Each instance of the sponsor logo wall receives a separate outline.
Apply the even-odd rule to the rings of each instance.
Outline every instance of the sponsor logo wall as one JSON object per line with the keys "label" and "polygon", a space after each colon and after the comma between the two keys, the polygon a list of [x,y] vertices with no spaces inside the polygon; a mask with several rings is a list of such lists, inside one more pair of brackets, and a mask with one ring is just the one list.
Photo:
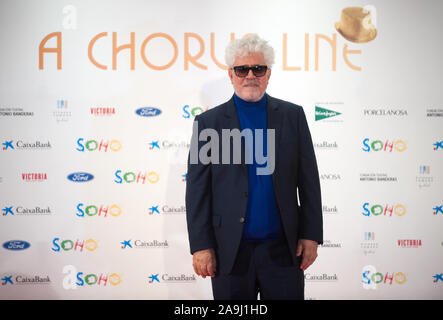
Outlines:
{"label": "sponsor logo wall", "polygon": [[[443,3],[436,1],[428,3],[393,1],[352,2],[353,9],[343,2],[303,1],[276,1],[258,6],[255,1],[193,2],[174,1],[167,4],[155,1],[139,2],[130,7],[123,1],[85,3],[72,0],[69,5],[55,1],[29,2],[26,9],[14,0],[5,0],[1,5],[2,43],[9,44],[2,49],[0,89],[0,299],[212,299],[210,280],[195,276],[188,244],[185,201],[186,167],[194,117],[229,99],[233,93],[224,62],[224,49],[230,39],[258,33],[275,47],[276,59],[267,93],[303,106],[311,132],[320,172],[325,241],[319,248],[317,261],[305,273],[306,299],[443,299],[443,108],[441,60],[442,45],[439,27],[432,21],[440,21]],[[408,21],[408,30],[426,30],[426,34],[404,31],[404,21]]]}

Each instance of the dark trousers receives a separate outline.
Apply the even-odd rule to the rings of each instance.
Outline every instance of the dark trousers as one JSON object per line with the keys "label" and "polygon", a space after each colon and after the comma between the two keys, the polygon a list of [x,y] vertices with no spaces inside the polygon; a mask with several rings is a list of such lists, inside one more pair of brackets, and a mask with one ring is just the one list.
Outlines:
{"label": "dark trousers", "polygon": [[232,272],[226,275],[216,273],[215,277],[211,278],[212,282],[213,295],[215,300],[257,300],[257,294],[260,293],[260,300],[284,300],[293,299],[304,300],[304,273],[300,268],[301,256],[297,258],[297,264],[293,263],[289,249],[285,240],[275,240],[277,241],[255,242],[242,242],[240,246]]}

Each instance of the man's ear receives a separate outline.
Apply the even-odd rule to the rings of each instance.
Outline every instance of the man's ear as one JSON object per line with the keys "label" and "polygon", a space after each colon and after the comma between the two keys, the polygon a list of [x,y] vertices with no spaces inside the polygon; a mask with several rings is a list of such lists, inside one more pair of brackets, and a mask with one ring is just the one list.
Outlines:
{"label": "man's ear", "polygon": [[229,68],[228,71],[228,75],[231,81],[231,84],[233,82],[233,78],[231,77],[233,77],[233,73],[231,68]]}

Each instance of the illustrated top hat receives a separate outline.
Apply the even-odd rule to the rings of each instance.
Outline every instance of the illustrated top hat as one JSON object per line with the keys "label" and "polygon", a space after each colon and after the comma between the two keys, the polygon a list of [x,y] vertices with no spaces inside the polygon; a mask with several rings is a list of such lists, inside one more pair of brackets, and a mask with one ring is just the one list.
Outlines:
{"label": "illustrated top hat", "polygon": [[341,20],[335,23],[335,27],[340,34],[346,39],[350,41],[359,43],[368,42],[372,40],[376,37],[377,31],[374,25],[372,24],[370,12],[363,8],[359,7],[347,7],[342,10],[341,16]]}

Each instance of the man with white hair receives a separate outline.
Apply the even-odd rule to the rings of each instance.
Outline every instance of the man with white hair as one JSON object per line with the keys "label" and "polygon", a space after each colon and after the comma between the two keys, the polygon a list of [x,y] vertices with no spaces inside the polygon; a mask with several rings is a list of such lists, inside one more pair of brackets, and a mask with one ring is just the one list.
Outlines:
{"label": "man with white hair", "polygon": [[[321,193],[317,165],[310,133],[303,108],[297,105],[271,97],[266,92],[274,59],[274,49],[255,34],[243,39],[231,41],[226,50],[226,62],[229,68],[228,73],[234,89],[234,95],[229,101],[196,116],[188,165],[186,195],[187,224],[194,270],[199,276],[211,276],[214,299],[256,299],[259,292],[261,299],[304,299],[304,272],[317,258],[317,246],[323,242]],[[221,158],[216,149],[240,131],[242,162],[235,161],[236,146],[223,147]],[[259,170],[265,166],[269,169],[265,173]],[[226,131],[231,132],[226,140]],[[206,153],[210,159],[202,157]],[[204,144],[209,136],[210,142]]]}

